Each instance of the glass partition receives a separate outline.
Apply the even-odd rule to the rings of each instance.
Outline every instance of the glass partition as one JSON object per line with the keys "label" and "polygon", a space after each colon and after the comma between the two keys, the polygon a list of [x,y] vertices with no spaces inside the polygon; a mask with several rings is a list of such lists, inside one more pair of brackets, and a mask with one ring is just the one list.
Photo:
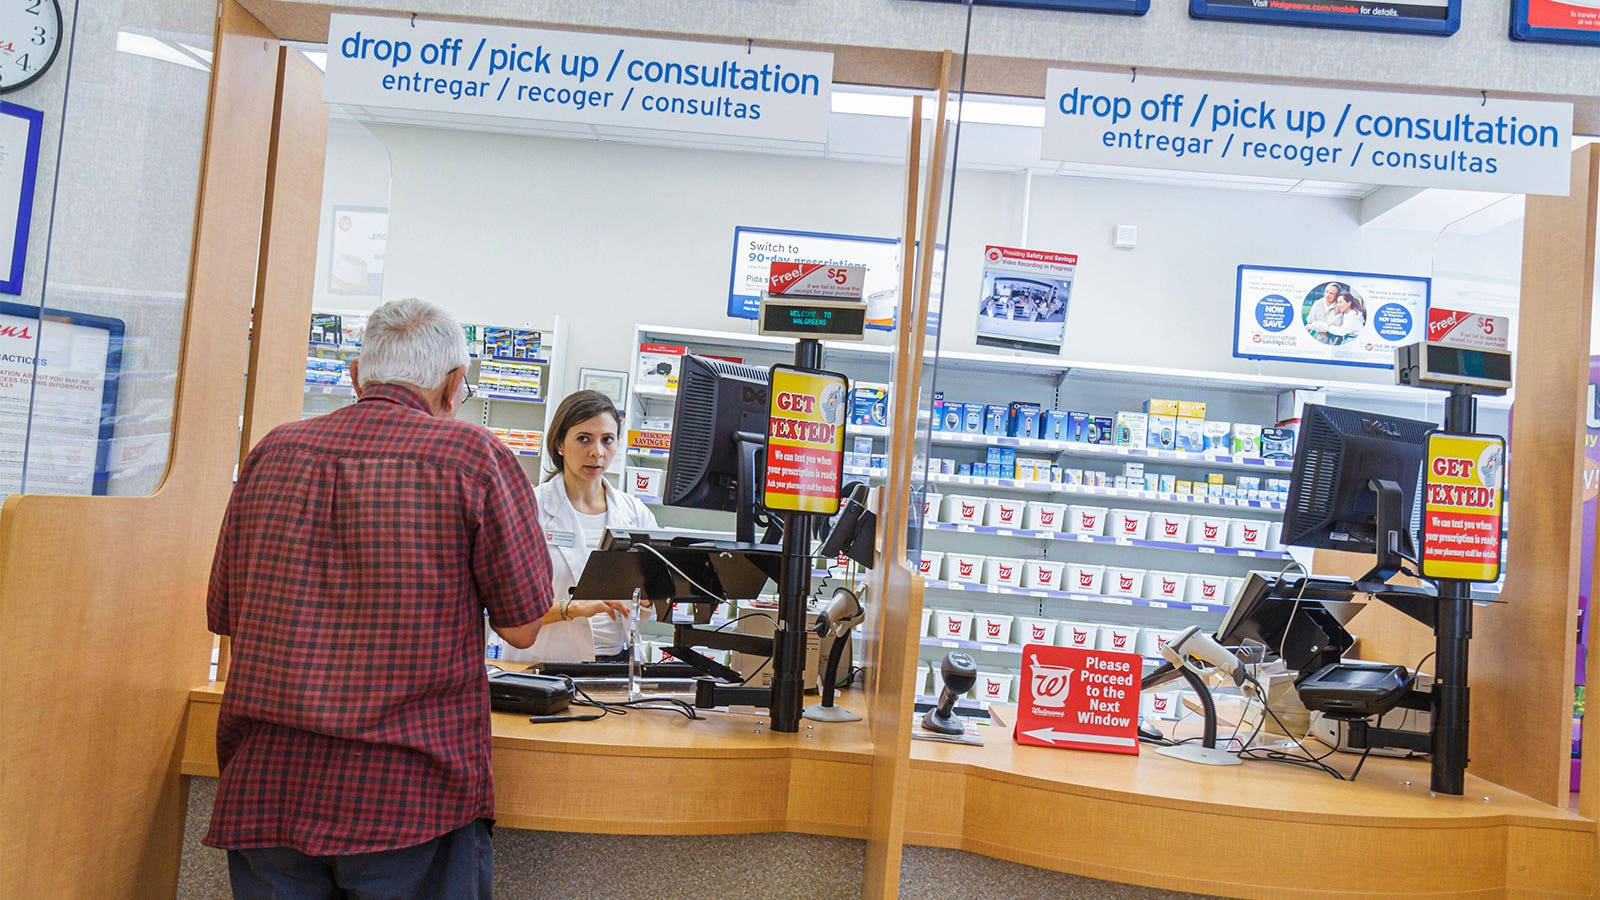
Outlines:
{"label": "glass partition", "polygon": [[[183,4],[157,12],[135,3],[63,4],[59,47],[47,72],[0,105],[6,145],[0,153],[11,186],[4,219],[22,209],[26,236],[17,235],[12,297],[0,299],[0,406],[0,496],[15,492],[126,495],[150,493],[159,485],[167,465],[207,104],[215,9],[206,4]],[[47,34],[29,38],[48,48]]]}

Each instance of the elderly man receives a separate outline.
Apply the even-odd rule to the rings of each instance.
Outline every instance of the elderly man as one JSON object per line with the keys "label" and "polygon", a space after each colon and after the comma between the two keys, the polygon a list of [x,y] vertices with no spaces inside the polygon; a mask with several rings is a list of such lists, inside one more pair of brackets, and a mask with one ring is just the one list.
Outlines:
{"label": "elderly man", "polygon": [[550,602],[550,563],[529,482],[513,456],[484,428],[453,418],[467,396],[468,350],[461,327],[441,309],[413,298],[382,304],[369,318],[361,355],[350,367],[359,401],[335,413],[274,428],[249,455],[241,468],[216,548],[207,604],[210,630],[231,637],[232,659],[216,737],[221,779],[206,845],[228,849],[231,882],[238,897],[490,897],[492,858],[489,837],[493,803],[484,620],[516,648],[531,647]]}

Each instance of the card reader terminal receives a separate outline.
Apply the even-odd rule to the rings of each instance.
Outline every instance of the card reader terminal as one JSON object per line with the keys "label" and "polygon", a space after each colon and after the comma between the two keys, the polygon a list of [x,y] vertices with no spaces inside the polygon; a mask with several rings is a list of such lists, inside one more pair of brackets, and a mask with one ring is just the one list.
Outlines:
{"label": "card reader terminal", "polygon": [[1399,705],[1413,685],[1414,677],[1404,666],[1383,663],[1346,661],[1325,665],[1297,684],[1299,697],[1307,709],[1339,718],[1362,718],[1385,713]]}

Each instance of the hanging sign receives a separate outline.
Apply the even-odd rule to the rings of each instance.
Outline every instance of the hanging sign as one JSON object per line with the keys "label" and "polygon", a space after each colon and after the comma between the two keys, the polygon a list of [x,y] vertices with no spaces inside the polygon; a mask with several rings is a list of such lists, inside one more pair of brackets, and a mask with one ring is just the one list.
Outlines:
{"label": "hanging sign", "polygon": [[768,287],[763,293],[760,305],[759,333],[763,335],[801,338],[864,339],[867,306],[862,302],[862,287],[867,269],[863,266],[774,261],[770,264]]}
{"label": "hanging sign", "polygon": [[1495,582],[1500,576],[1505,442],[1498,436],[1450,434],[1436,431],[1428,435],[1424,490],[1421,563],[1423,576],[1477,582]]}
{"label": "hanging sign", "polygon": [[1190,16],[1200,19],[1220,19],[1262,23],[1425,34],[1452,35],[1459,29],[1461,0],[1408,0],[1399,3],[1391,2],[1324,0],[1190,0]]}
{"label": "hanging sign", "polygon": [[[1149,0],[972,0],[973,5],[1018,8],[1024,8],[1059,11],[1070,11],[1134,15],[1145,15],[1149,7]],[[937,2],[956,3],[963,3],[967,0],[937,0]]]}
{"label": "hanging sign", "polygon": [[1014,732],[1015,743],[1138,755],[1137,723],[1139,715],[1142,660],[1138,654],[1030,644],[1023,648],[1024,661]]}
{"label": "hanging sign", "polygon": [[612,127],[731,135],[819,144],[826,142],[833,66],[832,54],[736,44],[707,43],[406,18],[336,14],[330,17],[324,95],[326,102],[360,107],[571,123],[599,128]]}
{"label": "hanging sign", "polygon": [[845,376],[830,372],[806,371],[787,366],[772,366],[763,504],[768,510],[832,515],[838,512],[843,472],[846,404],[849,383]]}
{"label": "hanging sign", "polygon": [[1052,69],[1048,73],[1042,150],[1044,158],[1068,162],[1285,178],[1565,196],[1569,192],[1572,104],[1507,99],[1362,91],[1151,76],[1130,79],[1129,74]]}
{"label": "hanging sign", "polygon": [[795,298],[813,298],[861,300],[867,267],[860,265],[825,265],[821,263],[775,262],[770,263],[767,290],[768,295]]}
{"label": "hanging sign", "polygon": [[1512,0],[1510,35],[1513,40],[1600,45],[1600,4],[1592,0]]}
{"label": "hanging sign", "polygon": [[1454,346],[1505,351],[1509,349],[1509,318],[1504,316],[1487,315],[1430,306],[1427,315],[1427,341],[1448,344]]}
{"label": "hanging sign", "polygon": [[1246,266],[1240,265],[1237,274],[1234,343],[1235,358],[1266,359],[1383,368],[1393,368],[1395,349],[1423,339],[1431,287],[1429,278],[1329,270]]}
{"label": "hanging sign", "polygon": [[976,343],[982,346],[1002,347],[1058,355],[1063,344],[1068,305],[1077,262],[1076,254],[989,245],[985,247],[983,279],[975,326]]}

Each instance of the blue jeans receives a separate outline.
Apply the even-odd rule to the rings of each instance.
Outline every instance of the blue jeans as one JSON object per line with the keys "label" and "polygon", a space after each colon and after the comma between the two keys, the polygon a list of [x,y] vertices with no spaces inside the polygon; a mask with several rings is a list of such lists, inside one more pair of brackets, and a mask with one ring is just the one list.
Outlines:
{"label": "blue jeans", "polygon": [[296,900],[316,898],[351,898],[355,900],[405,900],[410,897],[449,900],[474,900],[491,898],[493,861],[489,821],[480,819],[425,843],[399,849],[335,856],[310,856],[289,848],[276,848],[228,851],[229,872],[234,897],[243,900]]}

